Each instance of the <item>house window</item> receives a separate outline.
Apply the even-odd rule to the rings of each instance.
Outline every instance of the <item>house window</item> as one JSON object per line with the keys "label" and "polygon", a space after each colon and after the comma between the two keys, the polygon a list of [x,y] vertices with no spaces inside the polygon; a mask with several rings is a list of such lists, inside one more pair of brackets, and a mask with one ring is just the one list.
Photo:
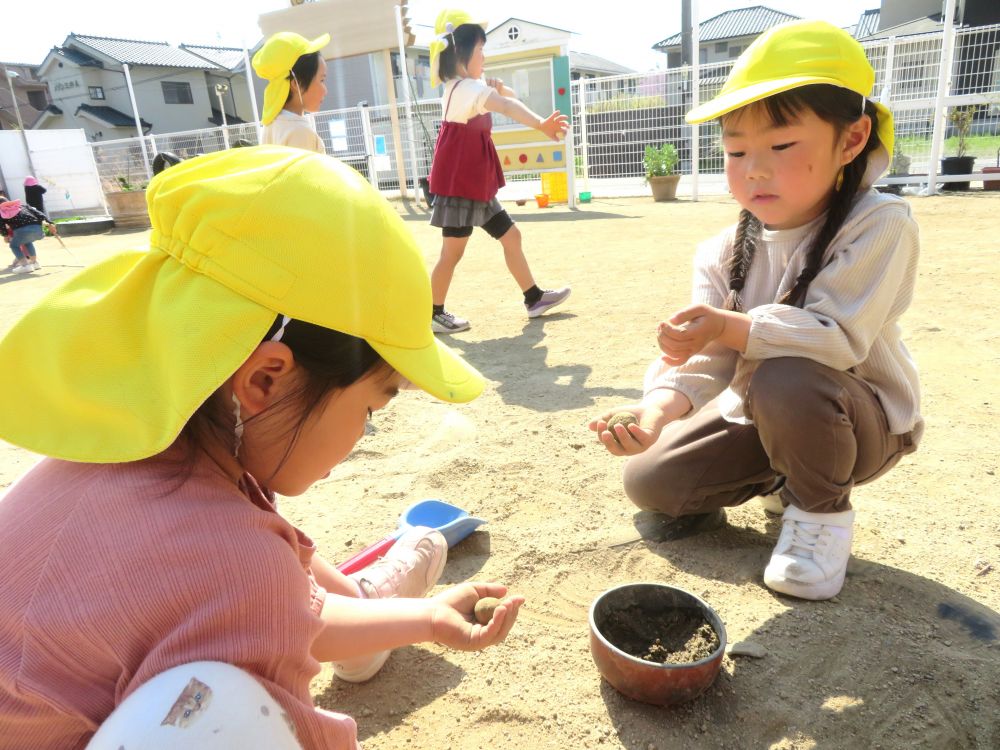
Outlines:
{"label": "house window", "polygon": [[728,55],[729,59],[734,59],[738,57],[742,53],[743,49],[742,47],[737,45],[738,46],[733,46],[729,48]]}
{"label": "house window", "polygon": [[717,42],[715,45],[715,52],[720,54],[727,52],[728,47],[728,43],[724,41],[725,42]]}
{"label": "house window", "polygon": [[680,52],[669,52],[667,58],[667,65],[671,68],[680,67],[682,63],[682,57]]}
{"label": "house window", "polygon": [[165,104],[193,104],[193,98],[190,84],[186,82],[175,82],[161,81],[161,85],[164,97]]}
{"label": "house window", "polygon": [[702,47],[699,51],[699,64],[703,65],[707,64],[708,60],[708,52],[707,48]]}
{"label": "house window", "polygon": [[89,95],[91,99],[96,100],[105,100],[105,96],[104,92],[103,87],[99,86],[89,86]]}
{"label": "house window", "polygon": [[508,28],[507,33],[508,39],[512,41],[517,40],[520,36],[520,30],[518,26],[513,25]]}
{"label": "house window", "polygon": [[29,90],[27,93],[27,97],[30,104],[33,108],[40,111],[45,109],[48,105],[44,91],[38,90]]}

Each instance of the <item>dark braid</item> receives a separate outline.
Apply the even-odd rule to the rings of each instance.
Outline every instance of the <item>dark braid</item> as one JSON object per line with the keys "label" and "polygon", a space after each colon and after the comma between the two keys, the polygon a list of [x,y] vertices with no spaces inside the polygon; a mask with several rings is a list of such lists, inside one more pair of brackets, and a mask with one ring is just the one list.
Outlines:
{"label": "dark braid", "polygon": [[742,312],[742,297],[741,293],[761,235],[762,224],[756,216],[746,209],[741,209],[733,244],[733,252],[728,264],[729,278],[729,293],[725,303],[725,309],[733,311]]}
{"label": "dark braid", "polygon": [[[869,138],[862,150],[852,161],[843,167],[843,180],[831,198],[823,225],[807,251],[805,264],[791,289],[780,299],[778,303],[802,307],[810,284],[819,272],[827,249],[846,219],[859,195],[859,187],[867,169],[870,154],[882,145],[878,137],[878,116],[874,104],[865,100],[864,114],[869,116],[872,124]],[[859,118],[858,106],[860,95],[846,89],[830,85],[817,84],[802,87],[777,94],[760,102],[775,126],[786,126],[801,110],[810,109],[821,119],[832,124],[837,138],[848,125]],[[727,309],[739,310],[741,303],[739,292],[743,286],[755,248],[754,240],[760,236],[760,222],[756,222],[756,237],[752,236],[751,224],[744,222],[744,214],[750,213],[744,209],[741,214],[730,264],[730,292],[726,303]],[[751,247],[745,247],[749,238]]]}

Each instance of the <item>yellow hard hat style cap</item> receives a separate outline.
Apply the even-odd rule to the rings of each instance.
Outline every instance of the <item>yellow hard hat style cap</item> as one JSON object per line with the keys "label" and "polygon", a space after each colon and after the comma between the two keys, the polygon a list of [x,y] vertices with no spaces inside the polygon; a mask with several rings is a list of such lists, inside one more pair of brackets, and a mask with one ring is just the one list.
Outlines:
{"label": "yellow hard hat style cap", "polygon": [[261,120],[264,125],[270,124],[278,115],[287,101],[290,89],[289,76],[292,68],[300,57],[323,49],[330,41],[330,34],[324,34],[311,41],[294,32],[280,32],[270,36],[253,57],[252,63],[254,70],[260,78],[269,81],[265,89],[263,111]]}
{"label": "yellow hard hat style cap", "polygon": [[[686,116],[687,123],[701,123],[718,117],[781,92],[813,84],[829,84],[859,93],[859,115],[863,97],[867,97],[874,85],[875,73],[861,45],[845,31],[827,22],[800,20],[778,25],[761,34],[739,57],[718,95],[710,101],[691,110]],[[892,113],[883,104],[874,102],[878,112],[878,136],[886,151],[885,165],[893,152],[894,133]]]}
{"label": "yellow hard hat style cap", "polygon": [[443,9],[436,18],[434,30],[436,36],[429,46],[430,60],[430,82],[432,87],[438,86],[441,82],[439,75],[440,54],[452,43],[452,33],[460,26],[468,24],[479,25],[485,30],[487,25],[487,21],[474,19],[471,15],[464,11],[457,9]]}
{"label": "yellow hard hat style cap", "polygon": [[154,177],[146,193],[152,227],[149,250],[124,252],[85,269],[26,313],[0,341],[0,388],[9,395],[0,424],[0,438],[37,453],[70,460],[102,463],[132,461],[155,455],[170,446],[195,410],[247,360],[279,314],[365,339],[401,376],[440,399],[457,403],[474,399],[483,389],[483,377],[431,333],[432,296],[424,260],[400,217],[364,177],[335,159],[293,148],[263,146],[225,151],[182,162]]}

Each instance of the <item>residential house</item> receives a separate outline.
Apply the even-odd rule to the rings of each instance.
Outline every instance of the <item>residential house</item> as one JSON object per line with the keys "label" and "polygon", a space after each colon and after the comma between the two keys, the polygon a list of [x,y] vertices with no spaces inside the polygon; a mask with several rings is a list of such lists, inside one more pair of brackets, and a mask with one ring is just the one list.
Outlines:
{"label": "residential house", "polygon": [[[754,40],[759,34],[772,27],[788,21],[796,20],[800,17],[759,5],[725,12],[699,23],[699,46],[698,57],[700,66],[728,62],[736,59]],[[653,45],[652,49],[667,55],[667,68],[682,67],[682,33],[679,32]]]}
{"label": "residential house", "polygon": [[40,128],[82,128],[92,142],[136,136],[136,123],[122,65],[128,64],[143,133],[159,134],[206,128],[221,123],[220,102],[215,90],[215,83],[226,82],[229,88],[221,104],[230,123],[253,120],[240,50],[190,45],[178,48],[162,42],[117,39],[71,33],[61,46],[53,48],[39,67],[38,78],[47,84],[52,102],[33,127]]}
{"label": "residential house", "polygon": [[[37,74],[38,66],[20,63],[10,63],[0,62],[0,129],[18,129],[18,112],[25,128],[30,128],[49,104],[45,82],[39,80]],[[9,85],[3,77],[5,73],[11,74]],[[12,87],[18,108],[14,107],[14,99],[10,96]]]}

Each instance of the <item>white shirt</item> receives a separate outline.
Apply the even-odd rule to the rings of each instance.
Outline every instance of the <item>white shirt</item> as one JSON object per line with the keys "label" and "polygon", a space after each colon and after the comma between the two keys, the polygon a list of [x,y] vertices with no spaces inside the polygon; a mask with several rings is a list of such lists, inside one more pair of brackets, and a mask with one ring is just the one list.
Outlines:
{"label": "white shirt", "polygon": [[[761,360],[780,357],[804,357],[840,371],[850,370],[874,389],[887,416],[890,432],[899,435],[913,430],[919,421],[919,385],[916,367],[902,340],[898,321],[913,299],[919,251],[918,230],[907,202],[869,189],[861,196],[827,250],[819,273],[809,286],[803,309],[777,303],[800,274],[812,235],[821,228],[825,215],[802,227],[785,230],[764,230],[742,290],[744,309],[752,319],[746,350],[742,355],[715,342],[681,366],[671,367],[658,358],[648,368],[643,389],[671,388],[687,395],[693,406],[692,414],[718,395],[721,414],[731,422],[748,423],[743,407],[751,376]],[[692,302],[722,308],[730,289],[726,263],[732,254],[735,226],[700,246],[696,254]]]}
{"label": "white shirt", "polygon": [[283,109],[271,123],[264,127],[262,142],[264,144],[289,146],[325,154],[326,150],[323,142],[317,133],[311,119],[305,115],[299,115]]}
{"label": "white shirt", "polygon": [[448,81],[444,84],[442,100],[442,117],[447,121],[465,124],[472,117],[490,112],[485,107],[486,100],[494,89],[481,80],[468,78],[456,78]]}

